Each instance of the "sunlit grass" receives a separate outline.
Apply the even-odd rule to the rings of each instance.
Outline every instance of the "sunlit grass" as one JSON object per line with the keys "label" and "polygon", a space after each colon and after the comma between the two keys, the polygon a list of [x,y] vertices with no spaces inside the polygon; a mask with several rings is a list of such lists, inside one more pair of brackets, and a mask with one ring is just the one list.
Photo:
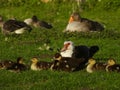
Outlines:
{"label": "sunlit grass", "polygon": [[[30,61],[32,57],[37,56],[40,60],[47,61],[51,61],[52,58],[55,53],[62,47],[65,40],[69,40],[73,41],[76,45],[85,45],[89,47],[93,45],[98,45],[100,49],[94,56],[94,58],[98,61],[102,61],[106,62],[110,57],[114,58],[117,62],[118,63],[120,63],[120,41],[119,43],[120,35],[120,29],[119,8],[115,11],[114,10],[108,11],[102,9],[104,8],[99,8],[97,5],[97,8],[87,8],[81,12],[80,12],[83,17],[98,21],[105,25],[105,27],[106,27],[104,31],[99,33],[98,32],[92,33],[64,33],[62,32],[65,28],[68,22],[69,17],[71,13],[75,7],[76,3],[71,1],[62,3],[58,1],[54,2],[51,2],[47,4],[43,3],[38,0],[31,1],[21,0],[13,0],[16,1],[16,2],[5,4],[5,0],[1,0],[3,1],[0,1],[1,8],[0,9],[0,14],[3,15],[4,19],[6,20],[9,18],[14,17],[18,19],[19,20],[23,20],[27,18],[29,18],[33,15],[37,15],[41,20],[45,20],[53,25],[53,29],[49,30],[42,28],[33,28],[32,32],[30,33],[26,33],[22,35],[18,36],[10,36],[7,41],[5,41],[5,37],[1,32],[0,35],[0,60],[9,59],[15,61],[16,61],[16,58],[20,56],[24,58],[26,64],[30,65],[31,61]],[[120,79],[119,81],[120,76],[119,73],[112,73],[100,72],[98,71],[91,74],[87,73],[86,70],[71,73],[46,70],[36,72],[34,71],[29,70],[21,73],[15,73],[4,70],[0,70],[0,89],[3,90],[37,90],[35,89],[44,90],[98,90],[118,90],[120,86],[119,85]],[[51,50],[40,50],[39,48],[44,46],[44,44],[46,44],[52,48]]]}

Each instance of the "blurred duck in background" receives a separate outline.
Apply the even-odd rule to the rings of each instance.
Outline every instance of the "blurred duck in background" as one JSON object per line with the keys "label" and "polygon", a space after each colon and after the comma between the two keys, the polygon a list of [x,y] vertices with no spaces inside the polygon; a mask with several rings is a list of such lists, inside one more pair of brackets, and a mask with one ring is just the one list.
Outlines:
{"label": "blurred duck in background", "polygon": [[100,31],[104,30],[104,29],[103,25],[98,22],[90,20],[86,18],[82,18],[79,14],[78,12],[73,12],[71,16],[70,17],[69,22],[66,28],[63,32],[85,32],[96,31]]}
{"label": "blurred duck in background", "polygon": [[40,20],[36,17],[38,16],[33,15],[35,16],[32,16],[32,18],[25,19],[24,22],[29,25],[33,26],[37,28],[43,27],[47,29],[51,29],[52,27],[53,26],[45,21]]}
{"label": "blurred duck in background", "polygon": [[22,21],[21,21],[14,19],[10,19],[6,21],[3,23],[2,29],[2,33],[7,36],[7,35],[16,34],[22,34],[26,31],[31,32],[32,28],[24,22]]}

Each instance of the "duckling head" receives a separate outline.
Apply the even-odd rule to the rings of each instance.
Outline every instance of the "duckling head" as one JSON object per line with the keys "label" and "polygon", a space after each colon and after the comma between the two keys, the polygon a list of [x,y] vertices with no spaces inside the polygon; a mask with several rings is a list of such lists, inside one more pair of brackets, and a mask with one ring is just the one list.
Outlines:
{"label": "duckling head", "polygon": [[56,60],[60,61],[62,57],[60,53],[56,53],[53,58]]}
{"label": "duckling head", "polygon": [[112,65],[116,64],[115,60],[113,59],[109,59],[108,61],[108,65]]}
{"label": "duckling head", "polygon": [[23,58],[22,57],[18,57],[17,59],[17,63],[22,64],[23,64]]}
{"label": "duckling head", "polygon": [[38,61],[39,60],[35,57],[31,59],[32,63],[37,63]]}
{"label": "duckling head", "polygon": [[88,60],[88,64],[94,65],[96,63],[95,59],[92,58]]}

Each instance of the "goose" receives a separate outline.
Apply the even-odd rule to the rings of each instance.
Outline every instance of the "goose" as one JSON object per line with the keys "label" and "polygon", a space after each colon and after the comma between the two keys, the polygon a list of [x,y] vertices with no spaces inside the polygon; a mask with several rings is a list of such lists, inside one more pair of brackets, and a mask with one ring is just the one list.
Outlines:
{"label": "goose", "polygon": [[17,62],[12,65],[12,66],[7,68],[7,70],[9,70],[15,72],[19,72],[27,70],[27,66],[23,63],[23,58],[22,57],[18,57],[17,60]]}
{"label": "goose", "polygon": [[120,72],[120,64],[116,64],[116,61],[114,59],[110,58],[108,61],[106,68],[107,73],[108,72],[112,72],[112,71],[116,72]]}
{"label": "goose", "polygon": [[100,31],[104,30],[104,29],[103,25],[98,22],[90,20],[86,18],[82,18],[79,14],[78,12],[73,12],[70,17],[68,24],[66,28],[63,32],[83,32],[96,31]]}
{"label": "goose", "polygon": [[32,18],[25,19],[24,22],[29,25],[33,26],[37,28],[38,26],[38,28],[43,27],[47,29],[51,29],[52,27],[53,26],[45,21],[40,20],[36,17],[38,16],[33,15],[35,16],[32,16]]}
{"label": "goose", "polygon": [[42,70],[46,70],[49,69],[52,63],[52,62],[39,61],[38,60],[36,57],[34,57],[30,60],[32,61],[31,68],[31,70],[38,71]]}
{"label": "goose", "polygon": [[107,65],[106,63],[98,62],[96,62],[96,60],[92,58],[91,57],[88,61],[88,66],[87,64],[86,71],[89,73],[93,73],[94,71],[101,70],[105,71],[105,69]]}
{"label": "goose", "polygon": [[88,58],[92,58],[94,55],[99,49],[100,48],[96,45],[89,47],[88,47],[84,45],[74,46],[74,43],[71,41],[65,41],[64,44],[63,48],[60,50],[60,55],[61,53],[62,57],[68,57],[81,58],[85,58],[85,59],[87,63]]}
{"label": "goose", "polygon": [[5,35],[18,34],[22,34],[26,31],[31,32],[32,28],[24,22],[22,21],[10,19],[6,21],[5,21],[2,27],[2,33]]}
{"label": "goose", "polygon": [[68,57],[63,57],[59,54],[61,53],[56,53],[54,56],[55,63],[53,64],[51,68],[54,70],[58,70],[67,71],[72,71],[70,72],[77,71],[83,69],[85,60],[84,58],[78,58],[80,59]]}

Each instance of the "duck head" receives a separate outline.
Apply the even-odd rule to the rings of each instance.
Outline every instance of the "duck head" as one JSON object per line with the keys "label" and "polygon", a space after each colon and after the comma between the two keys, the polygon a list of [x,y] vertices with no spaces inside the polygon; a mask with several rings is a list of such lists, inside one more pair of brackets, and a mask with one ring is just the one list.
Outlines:
{"label": "duck head", "polygon": [[73,12],[70,17],[69,22],[70,23],[74,21],[80,21],[80,17],[81,18],[78,12]]}
{"label": "duck head", "polygon": [[72,41],[65,41],[64,44],[63,48],[59,51],[62,53],[60,53],[62,57],[72,57],[73,52],[74,48],[74,45]]}
{"label": "duck head", "polygon": [[33,15],[32,18],[33,22],[38,22],[38,20],[37,16]]}

